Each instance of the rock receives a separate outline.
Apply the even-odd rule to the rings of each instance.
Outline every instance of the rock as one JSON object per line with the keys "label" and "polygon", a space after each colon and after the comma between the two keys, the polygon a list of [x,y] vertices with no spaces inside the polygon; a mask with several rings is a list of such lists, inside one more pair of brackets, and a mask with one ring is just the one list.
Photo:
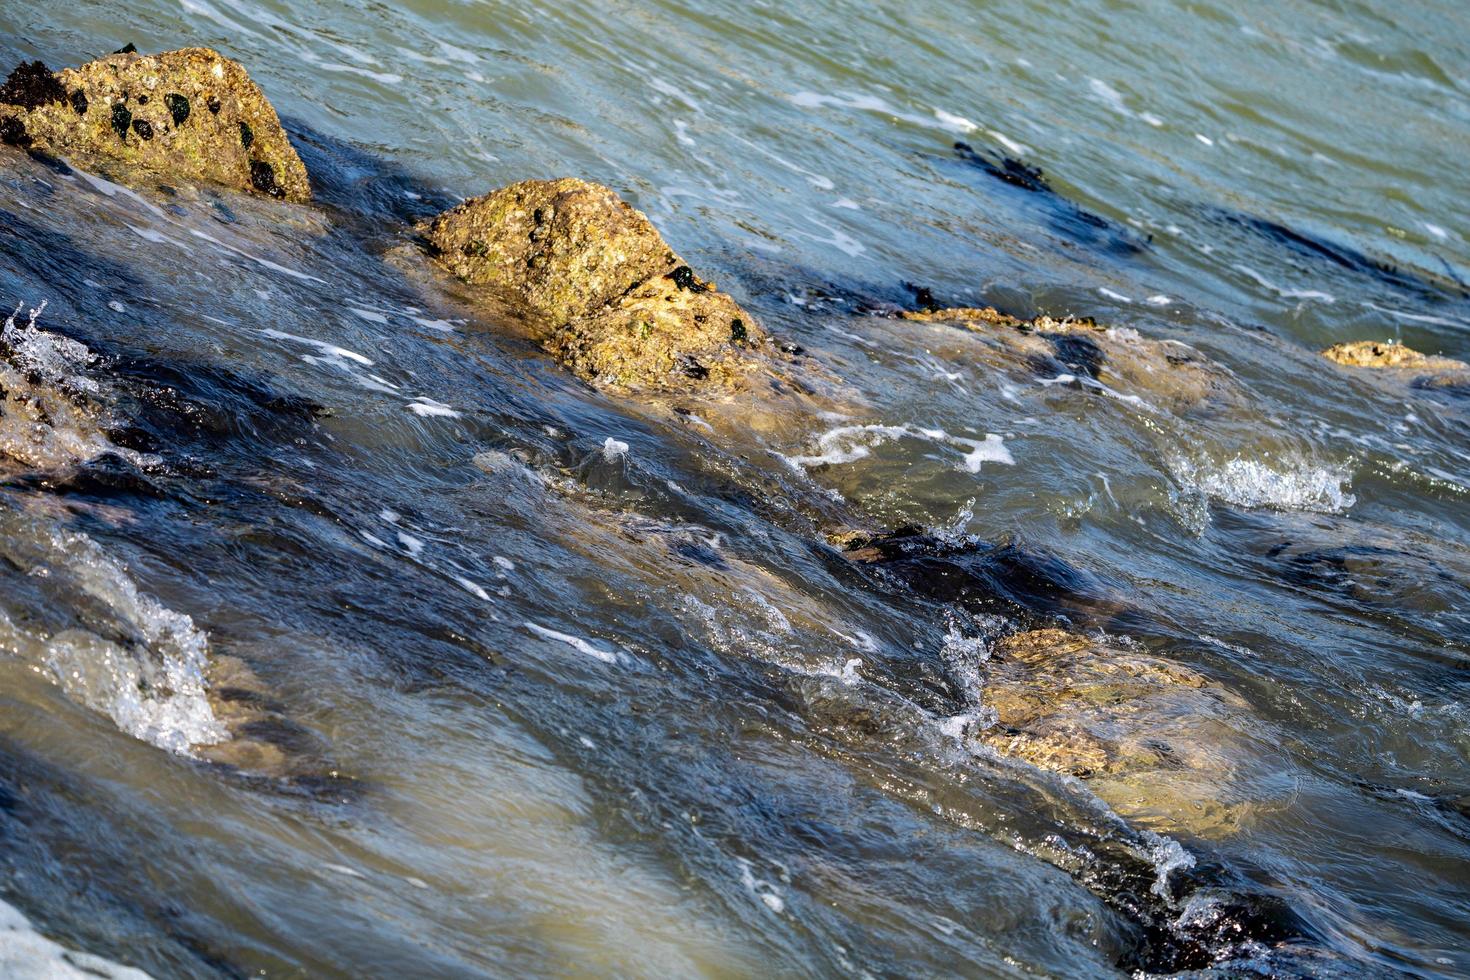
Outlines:
{"label": "rock", "polygon": [[1015,634],[999,640],[984,668],[982,702],[995,712],[995,722],[975,737],[1002,755],[1020,759],[1037,767],[1086,779],[1094,792],[1129,818],[1172,830],[1182,829],[1204,837],[1237,831],[1252,811],[1249,803],[1228,799],[1240,790],[1235,757],[1230,722],[1246,709],[1244,700],[1185,667],[1134,650],[1109,639],[1045,627]]}
{"label": "rock", "polygon": [[1001,313],[992,308],[952,308],[899,314],[903,319],[919,322],[955,323],[990,338],[1011,353],[1023,355],[1098,381],[1125,394],[1133,394],[1156,408],[1184,412],[1246,405],[1249,400],[1229,372],[1182,342],[1144,337],[1129,327],[1102,327],[1089,318],[1058,319],[1043,315],[1028,321]]}
{"label": "rock", "polygon": [[1465,362],[1438,356],[1425,355],[1402,344],[1392,342],[1356,341],[1338,344],[1323,351],[1322,355],[1336,363],[1347,366],[1370,368],[1457,369],[1470,368]]}
{"label": "rock", "polygon": [[204,180],[298,202],[311,199],[307,172],[291,145],[273,107],[239,64],[207,48],[187,48],[155,55],[119,53],[52,74],[41,62],[20,65],[0,88],[0,138],[9,143],[31,147],[65,157],[82,166],[121,164],[173,179]]}
{"label": "rock", "polygon": [[470,284],[489,287],[523,309],[548,352],[581,377],[601,383],[640,388],[740,388],[746,372],[758,365],[752,354],[769,343],[764,329],[730,297],[698,277],[670,248],[646,217],[605,187],[572,177],[555,180],[520,182],[471,200],[419,226],[443,266]]}
{"label": "rock", "polygon": [[1470,363],[1437,355],[1427,355],[1396,342],[1355,341],[1335,345],[1323,351],[1322,355],[1337,364],[1356,369],[1369,369],[1421,389],[1445,389],[1457,392],[1470,391]]}
{"label": "rock", "polygon": [[42,309],[31,310],[30,322],[19,326],[13,313],[0,329],[0,479],[26,471],[52,471],[88,461],[109,452],[123,453],[108,440],[109,415],[98,397],[100,387],[87,375],[87,367],[96,359],[86,347],[61,335],[38,329],[35,323]]}

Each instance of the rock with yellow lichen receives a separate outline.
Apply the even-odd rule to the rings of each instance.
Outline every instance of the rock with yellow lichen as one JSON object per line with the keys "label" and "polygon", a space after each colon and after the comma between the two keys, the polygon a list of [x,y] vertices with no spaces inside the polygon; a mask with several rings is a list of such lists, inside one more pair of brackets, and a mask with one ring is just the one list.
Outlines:
{"label": "rock with yellow lichen", "polygon": [[765,331],[731,297],[699,278],[669,246],[645,216],[604,186],[573,178],[522,181],[467,202],[419,226],[440,264],[466,282],[491,289],[523,311],[548,352],[581,377],[601,383],[644,389],[739,388],[759,363],[754,354],[769,342]]}
{"label": "rock with yellow lichen", "polygon": [[1399,343],[1366,341],[1356,341],[1335,345],[1322,352],[1323,356],[1336,363],[1348,367],[1380,370],[1397,377],[1408,379],[1417,387],[1441,387],[1470,388],[1470,363],[1441,356],[1427,355]]}
{"label": "rock with yellow lichen", "polygon": [[1250,401],[1230,373],[1187,345],[1174,340],[1147,338],[1131,328],[1101,326],[1090,318],[1055,318],[1042,315],[1028,321],[987,308],[953,308],[900,314],[903,319],[918,322],[954,323],[979,333],[998,346],[1005,357],[1021,356],[1054,360],[1112,387],[1133,395],[1158,408],[1181,412],[1210,411],[1245,405]]}
{"label": "rock with yellow lichen", "polygon": [[275,111],[241,65],[208,48],[187,48],[155,55],[121,52],[54,74],[39,62],[19,65],[0,88],[0,141],[60,155],[87,169],[120,166],[170,179],[207,181],[298,202],[311,199],[307,172],[289,141]]}

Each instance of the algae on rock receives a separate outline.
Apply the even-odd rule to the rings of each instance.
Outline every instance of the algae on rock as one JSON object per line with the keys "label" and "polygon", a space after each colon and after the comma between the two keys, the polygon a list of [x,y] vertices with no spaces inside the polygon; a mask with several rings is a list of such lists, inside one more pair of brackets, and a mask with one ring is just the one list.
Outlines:
{"label": "algae on rock", "polygon": [[515,301],[537,325],[538,340],[564,365],[589,381],[643,388],[716,387],[740,388],[744,374],[756,365],[750,354],[767,343],[767,334],[732,298],[701,279],[677,256],[645,216],[606,187],[574,178],[522,181],[467,202],[419,226],[443,266],[468,283],[489,287]]}
{"label": "algae on rock", "polygon": [[114,162],[169,178],[205,180],[297,202],[310,200],[308,176],[269,102],[241,65],[208,48],[187,48],[155,55],[119,52],[75,68],[51,73],[39,61],[18,67],[0,89],[0,140],[65,156],[84,168]]}

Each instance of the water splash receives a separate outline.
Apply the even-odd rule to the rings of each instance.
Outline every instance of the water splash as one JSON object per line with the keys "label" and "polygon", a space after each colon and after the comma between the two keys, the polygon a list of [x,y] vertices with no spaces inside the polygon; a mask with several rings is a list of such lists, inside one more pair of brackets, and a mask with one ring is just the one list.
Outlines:
{"label": "water splash", "polygon": [[1344,512],[1355,503],[1355,497],[1347,491],[1351,475],[1341,468],[1315,466],[1301,459],[1275,464],[1267,459],[1255,459],[1238,456],[1220,463],[1177,454],[1168,458],[1168,467],[1184,489],[1238,507],[1334,513]]}

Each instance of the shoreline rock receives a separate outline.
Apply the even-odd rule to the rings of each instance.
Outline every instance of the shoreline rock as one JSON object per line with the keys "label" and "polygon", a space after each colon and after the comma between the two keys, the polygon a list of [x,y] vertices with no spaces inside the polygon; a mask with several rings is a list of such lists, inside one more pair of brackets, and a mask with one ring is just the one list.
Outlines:
{"label": "shoreline rock", "polygon": [[1470,388],[1470,363],[1437,355],[1426,355],[1398,342],[1379,342],[1366,340],[1341,343],[1328,348],[1320,353],[1327,359],[1345,367],[1381,372],[1396,377],[1412,376],[1412,386],[1423,388]]}
{"label": "shoreline rock", "polygon": [[1129,327],[1103,327],[1089,317],[1057,319],[1043,314],[1027,321],[988,307],[899,312],[900,319],[914,322],[955,324],[998,341],[1008,351],[1042,362],[1054,362],[1073,372],[1122,389],[1129,389],[1157,407],[1182,412],[1218,409],[1246,404],[1249,400],[1229,372],[1186,344],[1174,340],[1145,337]]}
{"label": "shoreline rock", "polygon": [[416,227],[428,241],[439,264],[468,284],[492,288],[526,313],[538,341],[560,363],[587,381],[643,389],[744,388],[747,374],[761,366],[754,354],[770,342],[765,330],[732,298],[698,276],[669,246],[647,218],[606,187],[576,178],[521,181],[466,202]]}
{"label": "shoreline rock", "polygon": [[312,198],[307,174],[270,103],[240,64],[210,49],[195,47],[150,55],[122,52],[53,73],[38,61],[18,66],[0,88],[0,141],[63,156],[84,167],[110,163],[136,167],[167,178],[202,180],[303,204]]}

